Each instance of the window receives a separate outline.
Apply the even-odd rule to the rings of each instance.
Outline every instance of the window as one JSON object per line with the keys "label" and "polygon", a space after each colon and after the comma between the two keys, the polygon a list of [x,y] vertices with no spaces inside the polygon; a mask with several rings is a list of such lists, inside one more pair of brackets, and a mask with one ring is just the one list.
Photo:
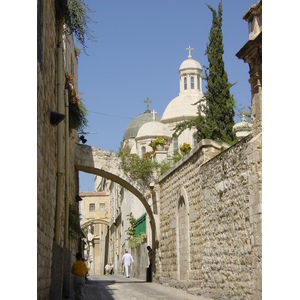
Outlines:
{"label": "window", "polygon": [[184,77],[184,90],[188,89],[187,88],[187,79],[188,78]]}
{"label": "window", "polygon": [[192,75],[191,80],[191,89],[194,89],[194,77]]}
{"label": "window", "polygon": [[197,144],[197,136],[196,132],[193,136],[193,142],[194,148]]}
{"label": "window", "polygon": [[105,207],[105,203],[100,203],[100,207],[99,208],[100,212],[105,212],[106,211]]}
{"label": "window", "polygon": [[249,38],[253,36],[254,34],[254,22],[253,17],[249,20],[248,27]]}
{"label": "window", "polygon": [[141,148],[142,152],[142,155],[143,157],[146,152],[146,147],[144,146]]}
{"label": "window", "polygon": [[197,76],[197,89],[200,90],[200,78],[201,77]]}
{"label": "window", "polygon": [[94,229],[94,226],[92,225],[90,225],[90,231],[93,235],[95,231]]}
{"label": "window", "polygon": [[178,150],[178,138],[176,135],[173,140],[174,150],[174,152]]}
{"label": "window", "polygon": [[89,210],[90,212],[94,212],[95,210],[95,203],[90,203],[89,206]]}

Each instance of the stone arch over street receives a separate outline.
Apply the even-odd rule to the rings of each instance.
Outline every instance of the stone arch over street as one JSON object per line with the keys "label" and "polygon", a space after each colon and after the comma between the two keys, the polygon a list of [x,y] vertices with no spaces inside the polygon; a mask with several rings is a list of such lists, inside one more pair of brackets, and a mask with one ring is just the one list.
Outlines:
{"label": "stone arch over street", "polygon": [[121,164],[121,160],[116,153],[107,151],[91,146],[80,144],[75,144],[75,166],[77,170],[107,178],[119,184],[125,188],[138,198],[143,204],[150,219],[152,234],[152,246],[154,247],[157,240],[157,227],[158,217],[156,207],[156,203],[149,197],[152,193],[146,183],[142,181],[136,181],[129,177],[123,170]]}
{"label": "stone arch over street", "polygon": [[100,224],[107,225],[108,227],[109,223],[109,222],[104,220],[98,219],[93,219],[86,222],[82,223],[81,224],[82,229],[84,229],[91,225]]}

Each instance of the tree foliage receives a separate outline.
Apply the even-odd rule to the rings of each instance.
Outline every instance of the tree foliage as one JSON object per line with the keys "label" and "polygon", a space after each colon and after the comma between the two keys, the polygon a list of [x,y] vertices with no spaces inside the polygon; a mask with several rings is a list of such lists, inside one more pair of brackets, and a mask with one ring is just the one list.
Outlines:
{"label": "tree foliage", "polygon": [[65,87],[68,91],[69,97],[69,123],[70,129],[75,129],[78,131],[83,131],[86,126],[88,125],[87,114],[87,110],[82,101],[77,90],[74,89],[74,80],[71,74],[67,73],[65,73]]}
{"label": "tree foliage", "polygon": [[147,155],[141,158],[136,154],[131,154],[129,148],[125,147],[126,148],[120,148],[118,154],[122,162],[122,168],[126,174],[135,180],[143,180],[149,185],[151,181],[153,181],[158,174],[162,175],[166,172],[175,164],[182,159],[182,155],[177,151],[174,152],[172,156],[159,163],[151,157],[153,153],[146,152]]}
{"label": "tree foliage", "polygon": [[128,222],[129,220],[130,226],[127,230],[125,230],[127,234],[127,238],[128,242],[130,248],[135,248],[142,244],[146,242],[147,238],[146,233],[142,232],[140,232],[136,237],[135,232],[135,227],[136,219],[133,215],[131,211],[130,214],[126,215]]}
{"label": "tree foliage", "polygon": [[136,154],[130,154],[130,150],[127,148],[123,148],[125,149],[119,149],[119,151],[118,155],[121,159],[122,163],[122,167],[123,169],[132,179],[137,180],[141,179],[148,183],[152,180],[153,174],[154,171],[158,169],[158,165],[157,162],[151,160],[151,158],[147,156],[142,158],[141,158]]}
{"label": "tree foliage", "polygon": [[204,93],[204,97],[197,102],[198,108],[198,116],[194,119],[190,121],[184,121],[176,126],[174,134],[178,135],[184,130],[193,126],[196,126],[197,130],[197,140],[206,139],[212,139],[221,142],[225,142],[232,145],[236,139],[235,134],[232,129],[234,124],[234,98],[230,93],[230,89],[233,85],[228,82],[228,76],[225,70],[223,58],[224,50],[223,45],[222,22],[222,1],[220,1],[218,8],[218,14],[212,6],[207,4],[207,6],[212,12],[212,25],[210,30],[209,41],[206,48],[205,55],[207,55],[209,66],[205,68],[205,74],[204,78],[207,82],[206,89],[208,90]]}
{"label": "tree foliage", "polygon": [[129,239],[134,237],[135,235],[135,227],[136,217],[135,219],[132,213],[131,211],[129,215],[126,215],[128,222],[129,220],[130,226],[127,230],[125,230],[127,234],[127,240],[129,240]]}
{"label": "tree foliage", "polygon": [[88,28],[88,24],[92,21],[88,14],[93,12],[85,3],[83,0],[56,0],[55,2],[57,14],[58,14],[58,18],[63,17],[65,23],[70,29],[74,34],[76,36],[77,40],[83,47],[84,52],[86,53],[86,38],[94,42],[94,38],[92,34],[92,30]]}
{"label": "tree foliage", "polygon": [[251,106],[248,106],[246,109],[243,105],[243,107],[235,107],[236,115],[240,120],[242,120],[244,116],[246,120],[246,122],[247,122],[251,123],[252,121],[251,110]]}

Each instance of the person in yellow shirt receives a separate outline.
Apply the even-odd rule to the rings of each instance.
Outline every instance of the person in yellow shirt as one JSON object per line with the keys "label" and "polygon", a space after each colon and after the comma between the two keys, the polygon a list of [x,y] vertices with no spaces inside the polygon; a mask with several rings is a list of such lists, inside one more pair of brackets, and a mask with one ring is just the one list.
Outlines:
{"label": "person in yellow shirt", "polygon": [[75,300],[80,300],[84,299],[84,294],[83,292],[85,284],[85,277],[88,272],[87,266],[86,265],[82,260],[82,255],[79,251],[76,255],[76,257],[77,261],[72,265],[71,269],[71,273],[74,274],[74,284],[75,296]]}

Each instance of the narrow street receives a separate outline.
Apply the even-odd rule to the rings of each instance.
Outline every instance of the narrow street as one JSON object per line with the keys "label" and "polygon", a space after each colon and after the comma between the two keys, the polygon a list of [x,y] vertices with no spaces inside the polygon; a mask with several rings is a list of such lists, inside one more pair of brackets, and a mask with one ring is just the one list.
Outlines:
{"label": "narrow street", "polygon": [[166,299],[179,300],[183,299],[188,300],[210,300],[207,298],[193,295],[179,289],[164,286],[156,283],[148,282],[134,278],[127,278],[121,275],[95,275],[93,276],[89,276],[84,291],[86,300],[132,300],[155,299],[168,300]]}

